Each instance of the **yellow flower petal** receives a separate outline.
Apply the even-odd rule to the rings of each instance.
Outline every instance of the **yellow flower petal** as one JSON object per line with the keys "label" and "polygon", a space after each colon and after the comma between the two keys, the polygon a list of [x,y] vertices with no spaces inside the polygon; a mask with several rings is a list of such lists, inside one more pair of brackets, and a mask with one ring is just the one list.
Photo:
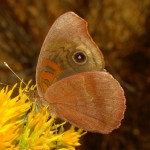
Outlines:
{"label": "yellow flower petal", "polygon": [[[30,101],[30,96],[27,95],[28,92],[35,90],[36,86],[35,85],[31,86],[30,87],[31,82],[29,82],[25,88],[22,88],[22,83],[21,83],[18,91],[18,95],[14,97],[12,97],[13,93],[16,88],[17,84],[10,90],[8,90],[8,87],[4,88],[5,89],[0,90],[0,136],[1,141],[0,144],[0,149],[15,150],[21,150],[19,149],[28,150],[51,150],[55,149],[62,150],[75,150],[75,147],[80,145],[79,140],[81,136],[85,134],[80,128],[76,132],[74,127],[72,126],[69,130],[65,131],[63,127],[65,123],[65,122],[59,124],[55,124],[55,116],[50,116],[49,110],[47,105],[46,107],[40,108],[37,103],[31,100]],[[31,99],[39,99],[34,97]]]}

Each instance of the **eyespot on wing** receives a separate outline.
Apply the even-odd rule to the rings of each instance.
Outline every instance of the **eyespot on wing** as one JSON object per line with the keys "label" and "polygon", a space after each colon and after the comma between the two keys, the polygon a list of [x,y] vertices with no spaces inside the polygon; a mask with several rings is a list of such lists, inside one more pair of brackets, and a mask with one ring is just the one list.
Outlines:
{"label": "eyespot on wing", "polygon": [[105,72],[93,71],[95,72],[87,72],[79,73],[63,79],[55,83],[48,88],[44,96],[47,101],[48,101],[51,113],[56,115],[59,119],[65,120],[76,126],[81,128],[87,131],[108,134],[113,130],[119,127],[121,123],[121,121],[124,117],[125,107],[126,109],[125,101],[124,92],[117,80],[114,79],[109,73]]}

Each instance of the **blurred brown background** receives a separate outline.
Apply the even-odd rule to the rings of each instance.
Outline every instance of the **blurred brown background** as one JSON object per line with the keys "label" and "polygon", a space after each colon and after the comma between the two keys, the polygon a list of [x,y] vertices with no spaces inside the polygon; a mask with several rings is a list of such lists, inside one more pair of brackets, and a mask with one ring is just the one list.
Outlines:
{"label": "blurred brown background", "polygon": [[127,108],[124,119],[120,128],[108,135],[105,135],[89,133],[82,138],[82,146],[76,149],[81,150],[150,150],[150,1],[148,0],[70,0],[44,0],[40,1],[34,0],[1,0],[0,5],[0,82],[2,83],[11,85],[20,81],[2,64],[5,60],[19,76],[27,81],[31,79],[35,80],[35,70],[38,57],[42,43],[50,27],[55,19],[66,11],[73,11],[85,19],[88,23],[89,32],[102,51],[104,55],[106,63],[106,68],[121,84],[124,89],[127,100]]}

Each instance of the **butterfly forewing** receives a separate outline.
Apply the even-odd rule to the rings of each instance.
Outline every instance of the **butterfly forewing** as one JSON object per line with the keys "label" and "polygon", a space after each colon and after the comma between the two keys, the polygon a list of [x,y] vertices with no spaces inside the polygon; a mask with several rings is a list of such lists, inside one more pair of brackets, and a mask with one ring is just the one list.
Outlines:
{"label": "butterfly forewing", "polygon": [[[103,56],[101,52],[90,36],[87,29],[87,25],[86,21],[81,18],[74,13],[72,12],[68,12],[59,17],[54,23],[50,29],[46,37],[42,47],[41,50],[38,61],[36,72],[37,87],[40,96],[43,96],[43,93],[45,93],[47,88],[52,84],[63,78],[80,72],[91,71],[98,71],[103,70],[104,66],[104,61]],[[84,54],[86,59],[85,63],[76,62],[75,59],[76,54]],[[81,59],[79,58],[83,55],[77,55],[77,59]]]}

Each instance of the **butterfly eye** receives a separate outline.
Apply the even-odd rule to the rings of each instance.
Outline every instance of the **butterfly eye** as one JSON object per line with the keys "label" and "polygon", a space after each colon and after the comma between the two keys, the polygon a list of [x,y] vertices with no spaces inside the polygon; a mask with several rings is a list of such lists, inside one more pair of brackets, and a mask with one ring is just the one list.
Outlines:
{"label": "butterfly eye", "polygon": [[77,52],[73,54],[73,58],[72,56],[74,62],[80,64],[84,64],[87,60],[86,54],[82,52]]}

